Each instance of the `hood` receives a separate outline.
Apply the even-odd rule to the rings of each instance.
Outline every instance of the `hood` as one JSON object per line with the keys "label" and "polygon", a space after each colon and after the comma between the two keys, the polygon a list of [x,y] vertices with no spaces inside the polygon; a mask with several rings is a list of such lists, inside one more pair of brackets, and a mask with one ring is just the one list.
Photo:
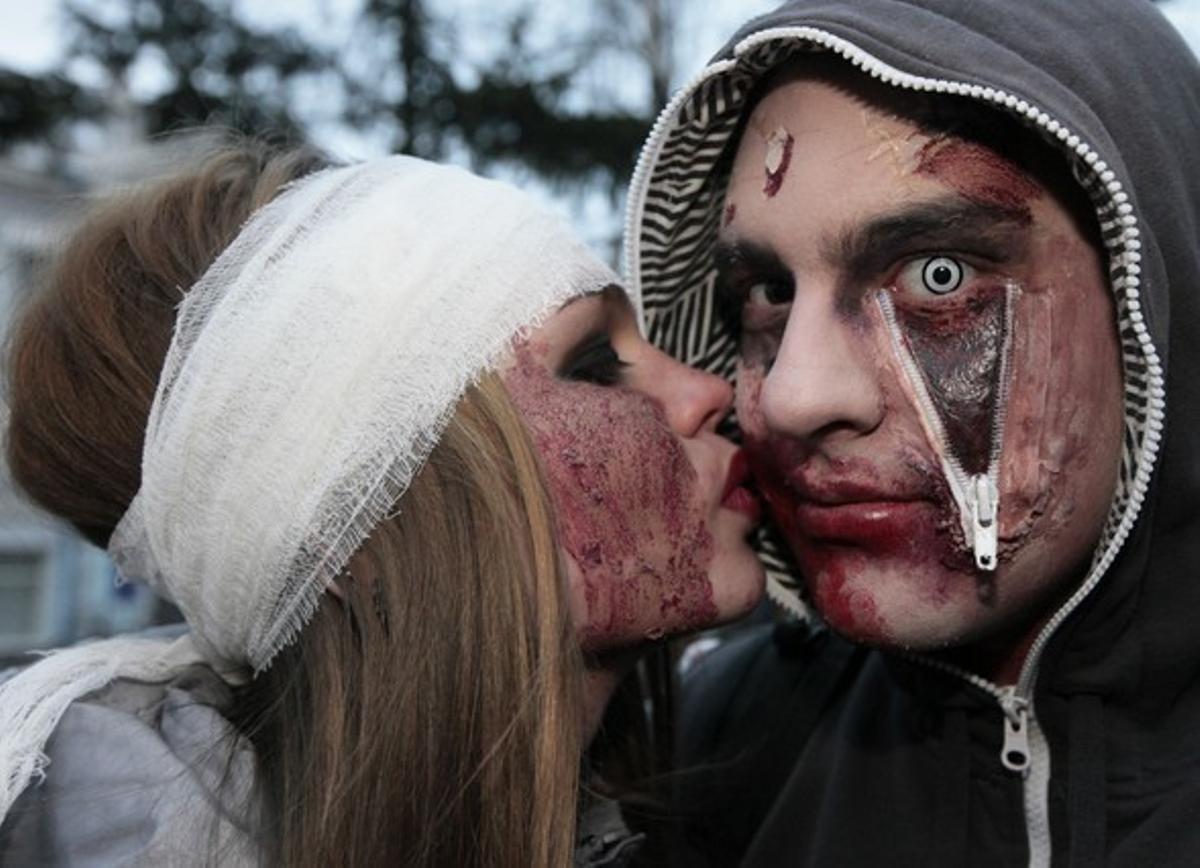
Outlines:
{"label": "hood", "polygon": [[[1016,690],[1017,697],[1094,695],[1146,722],[1174,712],[1200,679],[1200,575],[1200,436],[1200,343],[1193,336],[1200,317],[1200,162],[1194,145],[1200,126],[1200,70],[1194,55],[1157,9],[1142,0],[1060,0],[1013,3],[1006,0],[856,0],[852,3],[800,0],[753,20],[666,106],[643,149],[631,188],[625,240],[627,279],[634,296],[642,295],[649,337],[684,361],[728,376],[733,370],[737,336],[726,333],[712,303],[715,269],[711,254],[724,192],[723,162],[737,133],[746,99],[765,72],[799,53],[824,50],[898,88],[963,95],[997,107],[1063,151],[1095,207],[1108,259],[1122,351],[1125,404],[1124,448],[1116,493],[1087,578],[1036,639]],[[796,581],[775,575],[771,595],[795,609]],[[1190,731],[1200,723],[1200,701],[1188,700]],[[1053,702],[1048,700],[1043,719],[1053,719]],[[1197,747],[1197,737],[1172,734]]]}

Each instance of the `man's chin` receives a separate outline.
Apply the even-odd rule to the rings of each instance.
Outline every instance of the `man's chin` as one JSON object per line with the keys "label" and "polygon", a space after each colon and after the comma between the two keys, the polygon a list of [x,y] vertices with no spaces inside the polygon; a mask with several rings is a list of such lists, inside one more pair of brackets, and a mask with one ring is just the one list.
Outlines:
{"label": "man's chin", "polygon": [[946,568],[937,562],[915,569],[911,563],[890,563],[876,559],[867,561],[861,553],[847,552],[841,557],[828,555],[818,559],[803,557],[799,558],[811,599],[823,618],[833,630],[854,642],[893,651],[936,651],[973,641],[973,633],[986,629],[986,613],[980,610],[973,577]]}

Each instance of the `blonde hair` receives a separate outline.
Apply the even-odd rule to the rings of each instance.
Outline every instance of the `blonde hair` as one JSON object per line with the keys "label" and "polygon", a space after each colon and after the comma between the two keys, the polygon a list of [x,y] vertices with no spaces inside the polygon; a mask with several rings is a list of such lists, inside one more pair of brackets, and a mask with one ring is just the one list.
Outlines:
{"label": "blonde hair", "polygon": [[[559,866],[572,861],[581,741],[582,660],[570,624],[565,573],[557,550],[549,496],[529,436],[496,375],[485,375],[462,399],[444,436],[390,518],[374,529],[339,582],[340,600],[328,595],[314,619],[268,671],[239,692],[230,716],[255,745],[263,807],[262,844],[267,861],[291,865],[353,864]],[[193,284],[252,213],[286,183],[321,166],[314,154],[245,143],[216,151],[196,169],[105,205],[82,226],[16,327],[8,365],[12,418],[7,450],[14,477],[34,499],[103,546],[138,487],[145,424],[182,289]]]}
{"label": "blonde hair", "polygon": [[258,746],[264,772],[277,803],[281,865],[354,864],[556,866],[571,862],[581,743],[580,711],[581,658],[570,627],[551,511],[536,455],[506,393],[494,375],[486,378],[461,401],[452,423],[391,518],[375,530],[342,579],[342,601],[328,598],[297,644],[248,689],[246,708],[259,710],[244,727]]}

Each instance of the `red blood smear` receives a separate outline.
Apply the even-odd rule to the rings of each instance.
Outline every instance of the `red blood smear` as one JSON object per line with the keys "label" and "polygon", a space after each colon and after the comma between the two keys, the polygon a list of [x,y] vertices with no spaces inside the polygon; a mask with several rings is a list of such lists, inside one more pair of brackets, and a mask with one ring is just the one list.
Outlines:
{"label": "red blood smear", "polygon": [[846,568],[842,560],[834,557],[818,557],[819,566],[814,566],[814,574],[819,574],[821,579],[813,589],[814,601],[818,608],[829,622],[850,638],[877,639],[886,629],[878,613],[875,602],[870,595],[854,592],[847,587]]}
{"label": "red blood smear", "polygon": [[781,160],[777,168],[773,171],[766,169],[763,193],[768,197],[774,197],[782,187],[787,171],[790,165],[794,143],[794,138],[790,133],[786,133]]}
{"label": "red blood smear", "polygon": [[1032,215],[1028,203],[1042,194],[1042,188],[1016,165],[985,146],[949,136],[936,136],[924,144],[918,154],[917,173],[937,179],[949,185],[968,200],[1009,212],[1024,224],[1032,223]]}
{"label": "red blood smear", "polygon": [[[923,596],[932,607],[946,604],[959,576],[970,573],[971,564],[965,562],[953,537],[956,519],[939,474],[914,467],[896,472],[909,481],[897,489],[922,499],[913,503],[879,507],[879,516],[869,504],[826,510],[809,502],[787,481],[812,469],[814,460],[799,442],[745,429],[745,444],[756,484],[784,538],[795,555],[815,603],[833,627],[853,639],[872,642],[886,641],[888,629],[868,586],[862,586],[884,562],[894,569],[908,567],[911,576],[926,576]],[[892,489],[868,460],[820,460],[820,472],[825,478],[840,477],[877,485],[883,493]],[[746,392],[746,403],[739,406],[739,418],[753,420],[759,416],[758,391],[751,386]]]}
{"label": "red blood smear", "polygon": [[506,386],[527,424],[540,455],[555,504],[560,543],[581,568],[589,622],[581,627],[584,647],[598,650],[706,625],[718,616],[707,571],[715,548],[698,491],[696,473],[659,403],[635,390],[557,379],[526,345],[517,349],[517,364],[505,377]]}
{"label": "red blood smear", "polygon": [[729,226],[735,219],[737,211],[736,203],[730,202],[725,206],[722,226]]}

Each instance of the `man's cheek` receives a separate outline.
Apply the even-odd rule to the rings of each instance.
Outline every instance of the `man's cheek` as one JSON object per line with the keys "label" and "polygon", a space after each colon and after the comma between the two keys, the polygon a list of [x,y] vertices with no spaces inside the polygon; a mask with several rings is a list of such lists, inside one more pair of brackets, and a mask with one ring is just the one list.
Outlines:
{"label": "man's cheek", "polygon": [[1007,438],[1002,462],[1000,531],[1003,538],[1012,542],[1025,536],[1044,507],[1048,496],[1050,479],[1061,470],[1048,441],[1048,397],[1056,358],[1054,342],[1055,326],[1054,306],[1048,293],[1035,290],[1025,294],[1018,308],[1014,342],[1013,382],[1011,391]]}
{"label": "man's cheek", "polygon": [[789,474],[800,462],[797,446],[786,439],[770,436],[760,404],[766,372],[762,365],[752,363],[744,357],[739,359],[736,375],[735,408],[752,474],[771,515],[787,540],[794,547],[799,533],[795,525],[796,506],[795,493],[785,484]]}

